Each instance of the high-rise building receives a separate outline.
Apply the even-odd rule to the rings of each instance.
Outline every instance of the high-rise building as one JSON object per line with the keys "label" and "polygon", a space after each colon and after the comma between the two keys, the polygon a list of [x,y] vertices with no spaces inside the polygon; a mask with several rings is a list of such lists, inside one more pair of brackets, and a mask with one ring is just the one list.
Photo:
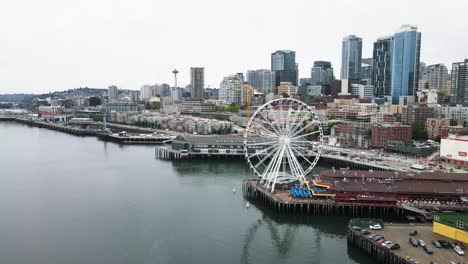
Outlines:
{"label": "high-rise building", "polygon": [[330,62],[326,61],[314,61],[314,65],[311,70],[311,85],[329,85],[330,83],[334,78],[333,69]]}
{"label": "high-rise building", "polygon": [[374,92],[374,87],[371,85],[355,84],[351,84],[351,94],[354,95],[358,95],[360,99],[369,99],[373,98]]}
{"label": "high-rise building", "polygon": [[400,96],[414,96],[417,88],[418,88],[420,60],[421,37],[421,33],[417,31],[417,26],[404,25],[394,34],[392,61],[392,80],[391,89],[392,103],[397,105]]}
{"label": "high-rise building", "polygon": [[271,54],[271,69],[275,74],[275,87],[280,85],[281,82],[291,82],[296,87],[298,83],[298,68],[295,59],[295,52],[288,50],[279,50]]}
{"label": "high-rise building", "polygon": [[130,94],[130,100],[132,103],[136,103],[136,102],[140,101],[140,91],[133,90],[129,92]]}
{"label": "high-rise building", "polygon": [[358,80],[361,78],[361,70],[362,48],[362,39],[354,35],[350,35],[342,39],[342,56],[341,75],[341,79],[345,79]]}
{"label": "high-rise building", "polygon": [[108,92],[109,102],[117,102],[118,100],[118,88],[114,85],[112,85],[108,87]]}
{"label": "high-rise building", "polygon": [[372,84],[372,80],[373,68],[372,64],[369,64],[365,62],[362,62],[361,67],[361,83],[368,85],[370,85]]}
{"label": "high-rise building", "polygon": [[234,103],[240,105],[241,103],[241,90],[244,84],[243,79],[243,77],[237,74],[235,75],[231,75],[223,78],[223,80],[220,85],[219,94],[219,99],[225,101],[230,104],[230,103]]}
{"label": "high-rise building", "polygon": [[435,65],[430,65],[425,68],[425,72],[421,79],[419,80],[426,81],[428,87],[423,87],[426,89],[434,89],[441,90],[447,88],[448,71],[447,67],[443,64],[433,64]]}
{"label": "high-rise building", "polygon": [[468,106],[468,59],[465,59],[465,62],[453,63],[451,73],[451,92],[450,90],[451,96],[450,103],[453,105],[459,105]]}
{"label": "high-rise building", "polygon": [[160,95],[161,98],[167,97],[171,97],[171,92],[170,85],[165,83],[161,83],[159,87]]}
{"label": "high-rise building", "polygon": [[141,100],[146,100],[151,99],[152,96],[153,98],[153,87],[150,85],[143,85],[140,89],[140,96]]}
{"label": "high-rise building", "polygon": [[203,99],[204,79],[204,68],[202,67],[191,67],[191,89],[190,91],[192,100],[193,99]]}
{"label": "high-rise building", "polygon": [[258,90],[258,91],[262,92],[266,95],[274,92],[275,88],[275,72],[267,69],[261,69],[257,70],[251,70],[247,71],[247,82],[249,82],[251,86]]}
{"label": "high-rise building", "polygon": [[389,36],[387,37],[380,38],[374,43],[373,52],[373,67],[372,82],[375,89],[374,94],[378,97],[387,96],[391,96],[391,84],[392,60],[393,44],[394,36]]}

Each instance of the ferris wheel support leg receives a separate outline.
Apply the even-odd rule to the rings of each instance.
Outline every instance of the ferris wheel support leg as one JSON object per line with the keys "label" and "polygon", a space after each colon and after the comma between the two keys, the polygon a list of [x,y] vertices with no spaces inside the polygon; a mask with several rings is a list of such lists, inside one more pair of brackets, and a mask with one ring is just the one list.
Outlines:
{"label": "ferris wheel support leg", "polygon": [[[284,145],[283,144],[281,151],[281,152],[277,160],[274,172],[272,185],[271,186],[271,192],[274,192],[274,189],[278,175],[281,164],[285,151],[286,146]],[[272,179],[270,177],[269,185]]]}

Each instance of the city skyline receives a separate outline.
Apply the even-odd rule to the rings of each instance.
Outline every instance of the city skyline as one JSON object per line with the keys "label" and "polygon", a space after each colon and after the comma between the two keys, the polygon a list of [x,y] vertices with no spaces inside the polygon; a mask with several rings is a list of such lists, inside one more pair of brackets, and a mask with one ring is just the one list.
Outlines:
{"label": "city skyline", "polygon": [[[277,13],[284,12],[281,3],[258,1],[249,4],[249,8],[245,8],[246,1],[229,7],[229,12],[224,12],[225,7],[213,1],[202,1],[198,3],[196,21],[190,11],[197,4],[186,1],[182,10],[176,3],[155,3],[150,1],[130,2],[103,1],[98,3],[87,1],[65,4],[59,1],[50,0],[40,4],[33,1],[17,1],[4,4],[0,12],[0,31],[6,41],[0,42],[0,49],[7,51],[0,56],[0,93],[40,93],[86,86],[104,88],[115,84],[118,88],[138,90],[144,84],[173,83],[172,69],[180,69],[179,80],[180,86],[190,83],[190,67],[199,66],[205,68],[205,86],[218,87],[224,76],[253,69],[270,69],[270,54],[277,50],[292,50],[296,52],[296,61],[299,65],[299,78],[309,77],[313,61],[323,60],[331,62],[337,77],[341,68],[341,39],[348,35],[361,36],[363,48],[362,57],[372,57],[373,43],[380,37],[394,31],[404,24],[415,24],[423,35],[421,55],[421,61],[428,65],[442,63],[450,70],[452,63],[462,61],[468,57],[468,50],[461,48],[468,46],[468,38],[462,34],[468,27],[468,22],[463,19],[468,3],[461,1],[442,2],[438,1],[426,2],[424,12],[417,3],[382,5],[369,1],[357,6],[349,1],[335,1],[331,3],[311,3],[304,1],[292,1],[288,23],[269,28]],[[310,19],[329,19],[330,11],[329,6],[337,6],[341,10],[334,10],[336,19],[322,28],[310,28]],[[240,28],[247,28],[237,39],[222,33]],[[305,32],[316,31],[311,37]],[[263,28],[261,32],[249,29]],[[191,27],[196,27],[198,31],[192,32]],[[178,19],[171,18],[175,13]],[[375,24],[368,21],[380,21]],[[258,10],[264,11],[259,15]]]}

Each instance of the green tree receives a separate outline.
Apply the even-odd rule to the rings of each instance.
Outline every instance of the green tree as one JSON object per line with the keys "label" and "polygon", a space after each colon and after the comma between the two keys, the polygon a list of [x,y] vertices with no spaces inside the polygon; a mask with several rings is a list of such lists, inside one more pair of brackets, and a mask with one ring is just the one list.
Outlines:
{"label": "green tree", "polygon": [[414,140],[427,140],[428,138],[427,132],[424,127],[423,127],[419,124],[415,122],[411,124],[412,130],[412,136]]}
{"label": "green tree", "polygon": [[228,112],[235,113],[239,112],[240,109],[239,105],[238,105],[234,103],[231,104],[224,109]]}
{"label": "green tree", "polygon": [[283,98],[288,98],[289,96],[290,95],[286,92],[284,92],[281,94]]}

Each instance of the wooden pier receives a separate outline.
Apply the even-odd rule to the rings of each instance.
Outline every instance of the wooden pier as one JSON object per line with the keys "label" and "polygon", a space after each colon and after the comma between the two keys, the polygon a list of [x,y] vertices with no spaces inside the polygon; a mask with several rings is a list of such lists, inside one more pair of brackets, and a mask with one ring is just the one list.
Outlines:
{"label": "wooden pier", "polygon": [[249,200],[261,202],[269,206],[273,209],[281,213],[296,213],[316,215],[335,215],[346,216],[369,217],[379,217],[397,219],[403,219],[408,215],[412,215],[414,213],[394,205],[364,204],[340,203],[335,202],[334,199],[296,198],[289,197],[289,190],[284,190],[278,189],[273,193],[260,185],[258,180],[254,179],[250,179],[244,181],[242,186],[244,197]]}
{"label": "wooden pier", "polygon": [[32,126],[49,129],[62,132],[79,136],[93,136],[98,135],[96,134],[102,131],[100,130],[82,129],[80,128],[68,126],[60,125],[53,123],[49,123],[41,121],[37,121],[26,119],[20,118],[16,118],[15,121]]}

